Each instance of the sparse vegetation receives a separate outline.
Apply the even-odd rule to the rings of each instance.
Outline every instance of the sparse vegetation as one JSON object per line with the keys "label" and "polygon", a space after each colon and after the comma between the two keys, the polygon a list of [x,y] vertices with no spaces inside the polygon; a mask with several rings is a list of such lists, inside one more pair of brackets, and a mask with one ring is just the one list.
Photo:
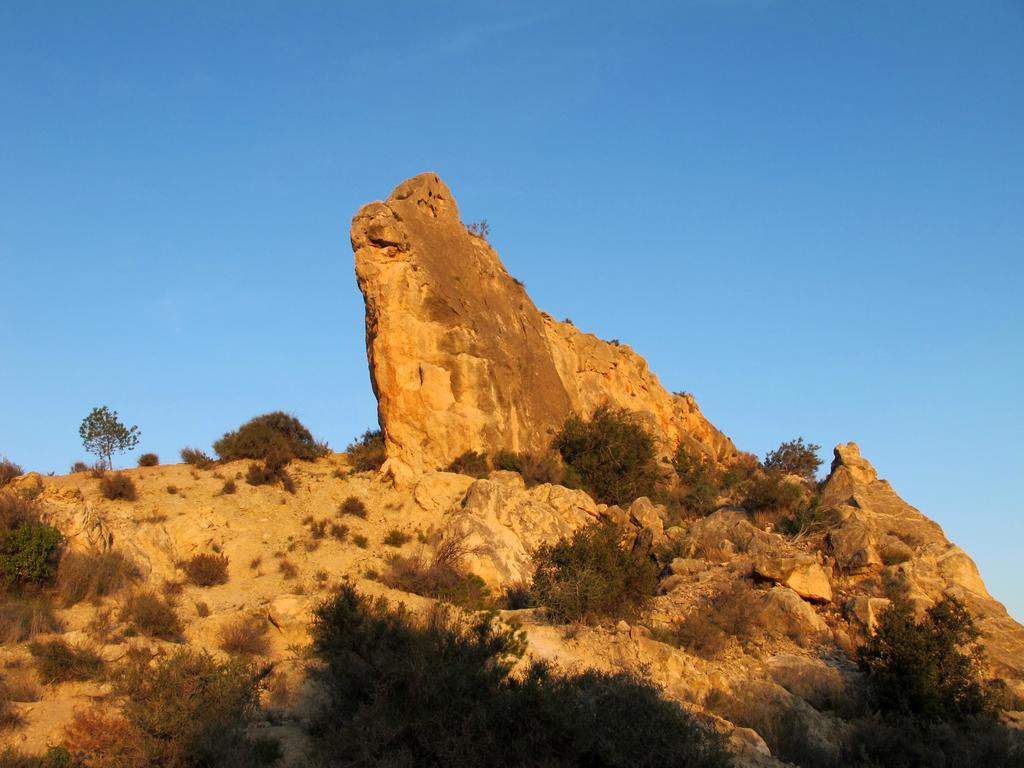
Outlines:
{"label": "sparse vegetation", "polygon": [[411,541],[412,537],[411,535],[398,529],[392,529],[387,532],[382,542],[387,546],[399,548],[410,541]]}
{"label": "sparse vegetation", "polygon": [[354,545],[365,550],[368,546],[369,540],[365,535],[361,534],[356,534],[352,536],[352,541]]}
{"label": "sparse vegetation", "polygon": [[386,571],[381,578],[384,583],[394,588],[434,598],[470,609],[476,610],[485,607],[490,595],[485,583],[477,576],[466,571],[463,560],[469,552],[465,537],[450,532],[445,538],[436,533],[429,538],[433,551],[429,558],[422,546],[416,553],[408,556],[396,555],[388,558]]}
{"label": "sparse vegetation", "polygon": [[347,538],[349,531],[349,526],[339,523],[331,523],[329,527],[329,532],[332,538],[336,539],[338,541],[343,541]]}
{"label": "sparse vegetation", "polygon": [[43,594],[6,594],[0,601],[0,642],[7,644],[20,643],[33,639],[36,635],[62,631],[63,627],[56,615],[50,597]]}
{"label": "sparse vegetation", "polygon": [[229,561],[226,555],[218,553],[199,553],[186,560],[181,566],[190,582],[196,586],[203,587],[209,587],[226,583],[228,579],[228,565]]}
{"label": "sparse vegetation", "polygon": [[284,579],[289,580],[296,578],[299,571],[297,567],[291,561],[286,558],[282,558],[278,564],[278,569]]}
{"label": "sparse vegetation", "polygon": [[104,462],[107,469],[112,469],[112,455],[116,452],[132,451],[137,445],[140,434],[137,426],[127,427],[118,419],[118,413],[103,406],[94,408],[80,425],[79,434],[87,451],[96,455]]}
{"label": "sparse vegetation", "polygon": [[490,468],[488,460],[486,455],[472,450],[468,450],[460,455],[446,467],[446,471],[452,472],[478,478],[484,478],[489,474]]}
{"label": "sparse vegetation", "polygon": [[6,485],[15,478],[23,474],[23,471],[21,467],[5,458],[0,459],[0,488]]}
{"label": "sparse vegetation", "polygon": [[518,472],[522,477],[527,488],[547,483],[559,484],[563,482],[564,470],[558,457],[551,453],[534,454],[530,453],[516,453],[508,451],[500,451],[494,456],[493,463],[494,469],[499,470]]}
{"label": "sparse vegetation", "polygon": [[139,467],[153,467],[159,465],[159,456],[154,453],[143,453],[138,457],[137,462]]}
{"label": "sparse vegetation", "polygon": [[651,633],[655,639],[686,649],[705,658],[714,658],[728,646],[730,638],[734,637],[744,641],[752,638],[755,625],[753,618],[756,597],[749,582],[741,580],[707,598],[683,619],[666,628],[660,628]]}
{"label": "sparse vegetation", "polygon": [[45,684],[92,680],[104,672],[105,665],[101,657],[92,650],[73,646],[62,640],[56,639],[44,642],[34,642],[29,645],[29,651],[32,656],[40,681]]}
{"label": "sparse vegetation", "polygon": [[148,590],[131,593],[121,609],[120,619],[129,624],[132,629],[138,633],[148,636],[176,642],[180,637],[182,629],[180,621],[174,608],[167,599]]}
{"label": "sparse vegetation", "polygon": [[109,500],[116,500],[135,501],[137,498],[137,489],[132,479],[128,476],[119,472],[107,475],[100,481],[100,489],[103,496]]}
{"label": "sparse vegetation", "polygon": [[764,465],[765,470],[771,473],[788,474],[796,475],[808,481],[813,481],[822,461],[817,454],[821,447],[814,444],[805,444],[801,436],[794,440],[782,443],[778,448],[768,453],[765,458]]}
{"label": "sparse vegetation", "polygon": [[118,551],[111,550],[103,553],[87,553],[71,552],[65,553],[61,559],[57,572],[57,590],[62,607],[69,607],[85,600],[95,602],[129,585],[139,574],[137,567]]}
{"label": "sparse vegetation", "polygon": [[228,653],[252,656],[265,656],[269,650],[269,640],[267,636],[268,621],[263,617],[255,615],[243,615],[230,620],[220,628],[218,635],[220,649]]}
{"label": "sparse vegetation", "polygon": [[237,487],[236,482],[232,479],[227,479],[224,483],[221,490],[221,495],[231,495],[237,492]]}
{"label": "sparse vegetation", "polygon": [[350,461],[354,470],[358,472],[373,471],[379,470],[386,458],[383,432],[379,430],[367,430],[362,435],[347,446],[346,451],[349,455]]}
{"label": "sparse vegetation", "polygon": [[178,494],[178,489],[176,485],[171,484],[171,485],[166,486],[166,492],[171,495],[175,495]]}
{"label": "sparse vegetation", "polygon": [[678,706],[661,698],[652,684],[626,674],[587,673],[564,677],[537,663],[514,675],[510,671],[525,649],[523,638],[487,613],[468,618],[440,605],[421,621],[401,606],[392,607],[385,600],[365,598],[347,585],[316,610],[312,629],[313,653],[320,663],[314,672],[326,697],[311,729],[313,750],[321,764],[375,766],[397,765],[576,766],[582,765],[647,767],[677,765],[704,768],[729,764],[718,738],[698,727]]}
{"label": "sparse vegetation", "polygon": [[222,462],[249,459],[268,461],[272,458],[285,463],[294,459],[311,461],[326,455],[328,450],[325,444],[315,440],[312,434],[295,416],[279,411],[254,417],[235,431],[227,433],[212,446]]}
{"label": "sparse vegetation", "polygon": [[641,496],[650,496],[655,492],[657,475],[653,438],[626,411],[605,406],[599,406],[588,422],[574,415],[568,419],[555,437],[553,445],[565,463],[579,478],[584,488],[598,501],[609,504],[626,504]]}
{"label": "sparse vegetation", "polygon": [[246,483],[256,486],[263,485],[271,485],[280,482],[283,488],[290,493],[294,494],[296,490],[295,482],[287,472],[287,465],[290,460],[286,453],[273,451],[267,455],[262,465],[254,463],[249,465],[246,476]]}
{"label": "sparse vegetation", "polygon": [[351,515],[363,519],[367,518],[367,509],[364,502],[356,496],[348,496],[341,504],[338,511],[340,515]]}
{"label": "sparse vegetation", "polygon": [[658,568],[652,560],[627,551],[621,546],[622,532],[618,527],[608,524],[594,523],[577,531],[570,539],[562,539],[555,544],[542,546],[535,555],[536,568],[531,592],[534,603],[545,607],[552,616],[562,621],[591,623],[607,619],[631,618],[644,608],[656,591]]}
{"label": "sparse vegetation", "polygon": [[477,222],[472,222],[466,225],[466,228],[470,235],[487,241],[490,233],[490,229],[487,220],[484,219]]}
{"label": "sparse vegetation", "polygon": [[89,471],[90,469],[89,465],[83,461],[75,461],[70,468],[70,473],[80,473]]}
{"label": "sparse vegetation", "polygon": [[201,450],[193,447],[186,447],[181,449],[180,453],[180,457],[183,463],[190,465],[203,470],[211,468],[215,462],[211,457]]}

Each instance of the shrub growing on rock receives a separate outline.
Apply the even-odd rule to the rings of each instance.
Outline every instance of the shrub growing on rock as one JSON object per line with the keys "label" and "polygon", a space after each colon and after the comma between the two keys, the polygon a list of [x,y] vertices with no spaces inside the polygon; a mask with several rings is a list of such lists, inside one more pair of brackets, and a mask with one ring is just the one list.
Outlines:
{"label": "shrub growing on rock", "polygon": [[198,553],[187,560],[181,565],[187,577],[192,584],[201,587],[208,587],[226,583],[228,579],[228,565],[229,561],[226,555],[214,553]]}
{"label": "shrub growing on rock", "polygon": [[9,492],[0,492],[0,581],[4,587],[10,588],[31,584],[44,584],[52,579],[60,556],[61,532],[41,522],[35,502]]}
{"label": "shrub growing on rock", "polygon": [[710,659],[725,651],[731,637],[746,641],[752,637],[755,624],[753,619],[756,597],[748,581],[737,581],[728,587],[704,599],[700,605],[689,613],[684,619],[654,633],[655,639],[686,649],[697,655]]}
{"label": "shrub growing on rock", "polygon": [[516,453],[508,451],[500,451],[494,456],[493,465],[496,470],[515,471],[521,475],[527,488],[547,483],[559,484],[563,482],[564,470],[556,456],[550,453],[533,454],[529,453]]}
{"label": "shrub growing on rock", "polygon": [[0,459],[0,487],[7,485],[13,479],[23,474],[23,471],[21,467],[5,458]]}
{"label": "shrub growing on rock", "polygon": [[135,501],[137,498],[137,489],[132,479],[126,475],[119,472],[113,474],[107,475],[102,478],[100,484],[100,489],[103,496],[109,500],[118,500]]}
{"label": "shrub growing on rock", "polygon": [[346,451],[349,455],[353,469],[358,472],[379,470],[386,458],[384,437],[382,430],[367,430],[362,435],[347,446]]}
{"label": "shrub growing on rock", "polygon": [[96,678],[103,672],[105,665],[102,658],[92,650],[73,646],[62,640],[57,639],[44,642],[34,642],[29,645],[29,651],[33,658],[40,681],[45,684],[90,680]]}
{"label": "shrub growing on rock", "polygon": [[113,550],[101,553],[87,553],[71,552],[65,553],[61,559],[57,572],[57,590],[62,606],[66,608],[85,600],[96,602],[105,597],[130,584],[139,574],[137,567],[121,553]]}
{"label": "shrub growing on rock", "polygon": [[593,672],[563,677],[544,665],[533,664],[514,676],[510,671],[525,649],[523,638],[488,614],[466,617],[440,605],[420,619],[401,606],[393,607],[384,600],[364,597],[347,585],[316,610],[312,630],[312,652],[320,663],[313,672],[325,697],[311,727],[314,754],[323,764],[373,766],[409,765],[546,766],[652,766],[680,765],[702,768],[729,764],[718,737],[699,728],[678,706],[661,698],[653,685],[628,675]]}
{"label": "shrub growing on rock", "polygon": [[186,447],[181,449],[180,456],[183,462],[199,469],[209,469],[216,462],[208,455],[199,449],[192,447]]}
{"label": "shrub growing on rock", "polygon": [[572,415],[555,436],[553,445],[567,466],[575,472],[584,487],[594,498],[603,503],[625,505],[639,497],[652,495],[656,487],[657,473],[653,438],[632,419],[628,411],[600,405],[594,412],[589,422]]}
{"label": "shrub growing on rock", "polygon": [[446,467],[446,471],[470,476],[477,478],[484,478],[489,474],[490,470],[488,459],[484,454],[470,450],[463,453],[454,460]]}
{"label": "shrub growing on rock", "polygon": [[767,472],[786,474],[793,474],[812,482],[822,461],[817,455],[821,446],[813,444],[805,444],[801,436],[794,440],[782,443],[779,447],[765,456],[764,467]]}
{"label": "shrub growing on rock", "polygon": [[5,595],[0,602],[0,643],[8,644],[21,643],[32,639],[37,635],[60,631],[64,628],[54,612],[51,599],[45,594],[16,595]]}
{"label": "shrub growing on rock", "polygon": [[154,453],[143,453],[138,457],[137,462],[139,467],[153,467],[159,465],[159,456]]}
{"label": "shrub growing on rock", "polygon": [[569,540],[564,538],[554,544],[542,546],[535,555],[536,566],[531,593],[534,602],[545,607],[556,619],[572,622],[592,622],[608,619],[632,618],[645,607],[657,588],[658,567],[652,560],[626,550],[621,546],[622,532],[617,526],[595,523],[578,530]]}
{"label": "shrub growing on rock", "polygon": [[438,536],[432,537],[433,553],[429,558],[423,548],[411,556],[396,555],[389,558],[382,580],[388,586],[475,610],[485,607],[490,594],[483,580],[465,570],[463,560],[469,551],[465,537],[451,533],[443,538]]}
{"label": "shrub growing on rock", "polygon": [[316,441],[311,433],[295,416],[279,411],[254,417],[235,431],[227,433],[212,446],[222,461],[245,459],[265,460],[274,455],[289,459],[314,460],[327,454],[328,450],[325,444]]}

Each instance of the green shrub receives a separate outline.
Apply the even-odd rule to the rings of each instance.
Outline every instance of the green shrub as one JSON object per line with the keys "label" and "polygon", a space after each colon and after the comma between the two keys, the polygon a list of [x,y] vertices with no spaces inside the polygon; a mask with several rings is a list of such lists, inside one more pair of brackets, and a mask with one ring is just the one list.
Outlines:
{"label": "green shrub", "polygon": [[204,452],[199,449],[192,447],[186,447],[181,449],[180,456],[183,462],[199,469],[208,469],[214,465],[214,460]]}
{"label": "green shrub", "polygon": [[340,515],[352,515],[364,519],[367,517],[367,509],[363,501],[354,496],[349,496],[341,504],[338,511]]}
{"label": "green shrub", "polygon": [[139,467],[151,467],[158,466],[160,462],[158,454],[152,453],[143,453],[138,457],[137,462]]}
{"label": "green shrub", "polygon": [[632,618],[644,608],[657,589],[658,568],[654,562],[624,549],[621,545],[622,531],[615,526],[596,522],[579,530],[569,539],[562,539],[553,545],[542,546],[535,555],[536,568],[531,593],[534,602],[547,608],[551,615],[560,620],[574,622],[593,622],[605,619]]}
{"label": "green shrub", "polygon": [[32,656],[40,681],[45,684],[92,680],[103,674],[105,666],[103,659],[92,650],[72,646],[60,639],[43,642],[34,642],[29,645],[29,651]]}
{"label": "green shrub", "polygon": [[140,575],[136,566],[121,553],[115,550],[102,553],[89,553],[67,552],[62,556],[57,572],[57,590],[62,607],[66,608],[88,599],[95,603],[129,584]]}
{"label": "green shrub", "polygon": [[796,439],[783,443],[776,449],[767,454],[764,461],[764,467],[766,471],[773,473],[797,475],[809,481],[813,481],[822,461],[817,454],[821,446],[813,444],[805,444],[801,436]]}
{"label": "green shrub", "polygon": [[707,516],[716,509],[721,490],[713,467],[702,457],[688,451],[684,446],[680,446],[673,460],[673,465],[680,484],[679,492],[676,498],[689,515]]}
{"label": "green shrub", "polygon": [[0,496],[0,579],[6,588],[29,584],[42,584],[52,580],[60,555],[61,533],[56,529],[41,522],[34,502],[11,493],[2,492]]}
{"label": "green shrub", "polygon": [[992,708],[981,682],[983,651],[977,641],[980,635],[963,603],[950,595],[928,609],[921,624],[915,623],[913,609],[910,602],[899,596],[879,616],[875,633],[858,651],[858,663],[868,677],[872,703],[878,710],[936,720],[950,720],[988,713]]}
{"label": "green shrub", "polygon": [[135,632],[148,636],[173,641],[180,640],[182,626],[174,608],[167,599],[151,591],[140,591],[130,595],[122,607],[120,613],[121,620],[127,622]]}
{"label": "green shrub", "polygon": [[594,412],[590,421],[585,421],[576,416],[570,417],[556,435],[553,444],[564,462],[576,473],[585,489],[598,501],[609,504],[627,504],[639,497],[653,495],[656,487],[657,473],[653,438],[640,426],[633,421],[628,411],[600,405]]}
{"label": "green shrub", "polygon": [[0,642],[7,644],[21,643],[33,639],[36,635],[62,631],[63,627],[56,615],[50,597],[44,594],[10,594],[0,597]]}
{"label": "green shrub", "polygon": [[310,431],[294,416],[278,411],[257,416],[247,422],[236,431],[227,433],[212,446],[222,462],[243,459],[265,460],[274,455],[295,459],[311,461],[326,455],[328,450],[325,444],[316,441]]}
{"label": "green shrub", "polygon": [[508,451],[500,451],[494,456],[493,465],[496,470],[515,471],[521,475],[527,488],[531,488],[545,483],[562,484],[564,477],[564,469],[561,465],[560,461],[554,454],[548,453],[535,454],[529,453],[516,453]]}
{"label": "green shrub", "polygon": [[109,500],[118,500],[135,501],[137,498],[137,491],[134,483],[131,478],[124,474],[120,473],[115,473],[103,477],[100,483],[100,489],[103,496]]}
{"label": "green shrub", "polygon": [[750,481],[741,504],[746,511],[752,515],[760,515],[777,520],[793,514],[804,497],[804,489],[798,484],[789,481],[782,475],[774,473],[760,476]]}
{"label": "green shrub", "polygon": [[354,470],[358,472],[373,471],[378,471],[386,459],[385,444],[383,432],[379,430],[367,430],[362,435],[347,446],[346,451],[349,455],[350,461]]}
{"label": "green shrub", "polygon": [[207,587],[227,583],[228,579],[228,565],[229,561],[226,555],[213,553],[201,553],[194,555],[181,565],[189,581],[193,584],[200,587]]}
{"label": "green shrub", "polygon": [[490,470],[488,460],[485,454],[470,450],[463,453],[454,460],[446,467],[446,471],[470,476],[478,478],[484,478],[489,474]]}
{"label": "green shrub", "polygon": [[0,488],[6,485],[13,479],[23,474],[22,468],[18,465],[4,458],[0,459]]}
{"label": "green shrub", "polygon": [[461,615],[442,605],[419,619],[400,605],[394,608],[382,599],[365,598],[348,585],[316,609],[311,630],[313,654],[320,664],[312,671],[325,697],[310,729],[315,765],[370,766],[420,765],[511,766],[634,766],[638,768],[673,765],[706,768],[729,765],[718,737],[697,727],[678,705],[663,700],[651,684],[627,675],[592,672],[571,676],[560,676],[544,665],[532,664],[516,675],[510,671],[525,649],[524,637],[498,623],[492,614]]}

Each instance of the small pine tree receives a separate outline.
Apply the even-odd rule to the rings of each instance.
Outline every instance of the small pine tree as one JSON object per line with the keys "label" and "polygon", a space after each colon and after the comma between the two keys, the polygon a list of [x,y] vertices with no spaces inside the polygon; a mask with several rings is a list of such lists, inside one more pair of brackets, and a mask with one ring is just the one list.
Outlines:
{"label": "small pine tree", "polygon": [[95,408],[81,423],[79,433],[86,450],[98,456],[112,470],[112,453],[128,451],[136,448],[141,433],[136,426],[126,427],[118,418],[118,413],[104,406]]}

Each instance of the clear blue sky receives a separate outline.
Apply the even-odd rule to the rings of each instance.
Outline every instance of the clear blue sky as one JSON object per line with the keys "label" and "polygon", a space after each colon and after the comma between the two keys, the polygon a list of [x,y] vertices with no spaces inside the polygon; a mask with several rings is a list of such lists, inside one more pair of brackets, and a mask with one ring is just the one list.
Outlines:
{"label": "clear blue sky", "polygon": [[338,450],[375,420],[347,227],[353,212],[415,173],[436,170],[454,190],[466,221],[489,219],[493,243],[540,307],[606,338],[621,338],[646,355],[668,389],[693,391],[709,417],[742,447],[760,454],[797,434],[826,447],[853,439],[903,496],[935,519],[977,560],[992,592],[1024,620],[1024,586],[1021,581],[1024,333],[1024,8],[1019,0],[968,2],[717,1],[612,3],[18,2],[0,2],[0,321],[4,332],[0,392],[0,452],[31,469],[62,472],[83,454],[76,427],[92,406],[106,403],[142,429],[142,447],[170,459],[187,443],[202,446],[260,411],[291,409]]}

